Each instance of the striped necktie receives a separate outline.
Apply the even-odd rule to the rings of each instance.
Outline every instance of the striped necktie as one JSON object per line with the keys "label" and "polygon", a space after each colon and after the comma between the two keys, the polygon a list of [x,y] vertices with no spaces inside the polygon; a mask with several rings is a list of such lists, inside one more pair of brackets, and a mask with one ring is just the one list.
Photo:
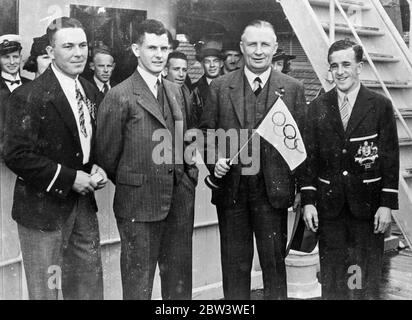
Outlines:
{"label": "striped necktie", "polygon": [[254,89],[253,89],[255,96],[258,96],[262,90],[261,84],[262,82],[260,78],[258,77],[256,77],[254,81]]}
{"label": "striped necktie", "polygon": [[345,95],[342,103],[339,108],[342,121],[344,129],[346,130],[348,124],[349,116],[349,108],[350,106],[349,101],[347,95]]}
{"label": "striped necktie", "polygon": [[80,129],[85,138],[88,136],[85,124],[85,118],[83,106],[84,106],[84,99],[82,94],[78,86],[77,81],[75,81],[75,86],[76,98],[78,106],[79,119]]}

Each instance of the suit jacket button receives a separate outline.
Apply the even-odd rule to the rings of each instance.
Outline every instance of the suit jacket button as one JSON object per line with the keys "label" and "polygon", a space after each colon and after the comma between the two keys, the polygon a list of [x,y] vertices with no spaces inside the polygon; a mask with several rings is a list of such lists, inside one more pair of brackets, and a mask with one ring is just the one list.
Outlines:
{"label": "suit jacket button", "polygon": [[346,154],[347,153],[347,149],[343,149],[342,152],[342,154]]}
{"label": "suit jacket button", "polygon": [[77,154],[76,152],[76,157],[79,157],[80,155],[79,151]]}
{"label": "suit jacket button", "polygon": [[342,175],[343,174],[345,176],[349,175],[348,174],[348,171],[343,171]]}
{"label": "suit jacket button", "polygon": [[63,194],[63,191],[61,190],[60,189],[58,193],[60,194]]}
{"label": "suit jacket button", "polygon": [[173,173],[173,169],[169,169],[168,171],[169,173]]}

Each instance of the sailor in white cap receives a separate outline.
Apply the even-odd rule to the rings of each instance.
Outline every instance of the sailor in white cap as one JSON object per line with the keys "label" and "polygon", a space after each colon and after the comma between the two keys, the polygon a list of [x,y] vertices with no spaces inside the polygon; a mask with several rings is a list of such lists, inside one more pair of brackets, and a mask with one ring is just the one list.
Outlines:
{"label": "sailor in white cap", "polygon": [[18,87],[22,84],[27,82],[31,80],[21,77],[20,76],[21,51],[22,49],[21,42],[21,38],[19,35],[11,34],[7,34],[0,37],[0,67],[1,71],[0,86],[1,91],[7,90],[9,96],[17,87]]}

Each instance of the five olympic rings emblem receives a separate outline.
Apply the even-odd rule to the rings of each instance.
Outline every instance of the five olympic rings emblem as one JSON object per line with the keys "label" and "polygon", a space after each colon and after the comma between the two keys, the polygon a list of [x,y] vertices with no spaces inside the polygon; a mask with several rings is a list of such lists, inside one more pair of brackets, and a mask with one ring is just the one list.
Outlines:
{"label": "five olympic rings emblem", "polygon": [[[301,148],[303,143],[301,139],[297,137],[297,130],[293,124],[286,123],[286,115],[282,111],[278,111],[273,114],[272,118],[272,122],[274,125],[273,130],[276,135],[284,138],[283,142],[284,142],[285,147],[291,150],[295,150],[303,154],[304,153]],[[281,130],[281,133],[278,132]]]}

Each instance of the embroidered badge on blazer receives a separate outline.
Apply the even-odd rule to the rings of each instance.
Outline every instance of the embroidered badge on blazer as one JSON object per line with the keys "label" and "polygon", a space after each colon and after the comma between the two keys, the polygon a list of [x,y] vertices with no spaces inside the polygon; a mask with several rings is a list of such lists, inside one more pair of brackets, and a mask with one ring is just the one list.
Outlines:
{"label": "embroidered badge on blazer", "polygon": [[378,147],[374,145],[374,143],[369,144],[369,142],[368,141],[364,141],[363,146],[362,143],[359,147],[357,152],[355,156],[355,162],[357,162],[362,166],[364,166],[364,169],[369,169],[375,162],[378,157],[379,157],[378,152]]}

